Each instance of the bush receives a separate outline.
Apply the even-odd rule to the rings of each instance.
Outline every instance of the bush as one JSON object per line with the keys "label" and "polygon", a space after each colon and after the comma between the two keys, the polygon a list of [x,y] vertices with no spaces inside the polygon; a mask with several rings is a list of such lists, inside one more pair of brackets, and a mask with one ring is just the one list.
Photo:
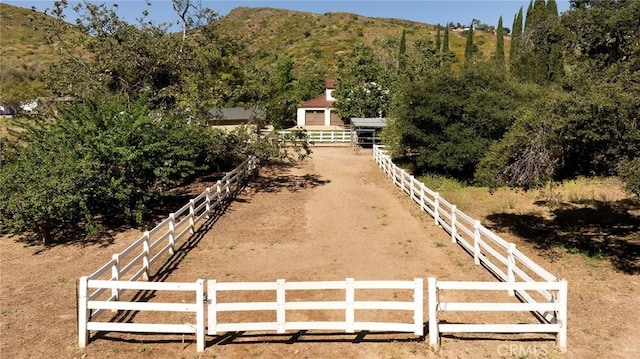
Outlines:
{"label": "bush", "polygon": [[227,145],[215,146],[216,142],[226,144],[225,136],[191,125],[170,117],[162,117],[150,110],[144,98],[128,104],[122,96],[100,98],[95,97],[62,109],[56,121],[48,124],[43,122],[27,130],[21,139],[25,145],[0,168],[0,216],[8,230],[15,232],[29,231],[41,237],[44,244],[50,243],[56,233],[67,231],[82,222],[92,228],[93,218],[121,218],[123,213],[128,220],[140,223],[148,204],[168,189],[189,179],[199,171],[218,164],[222,159],[227,165],[237,159],[228,155],[231,151]]}

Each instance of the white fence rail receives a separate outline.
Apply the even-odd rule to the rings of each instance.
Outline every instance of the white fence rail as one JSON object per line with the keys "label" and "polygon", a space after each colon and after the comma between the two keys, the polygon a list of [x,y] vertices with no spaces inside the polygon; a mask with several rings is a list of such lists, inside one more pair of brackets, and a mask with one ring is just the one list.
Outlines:
{"label": "white fence rail", "polygon": [[[352,140],[352,132],[349,130],[306,130],[307,142],[312,143],[350,143]],[[284,130],[276,131],[276,133],[280,139],[285,139],[285,137],[293,135],[296,131]]]}
{"label": "white fence rail", "polygon": [[[567,280],[556,282],[518,282],[514,283],[494,282],[471,282],[449,281],[437,281],[434,277],[428,278],[429,336],[430,345],[437,348],[439,344],[440,333],[445,332],[517,333],[527,332],[546,333],[555,333],[557,346],[562,349],[566,349],[567,335]],[[438,313],[445,311],[472,311],[476,312],[505,311],[551,312],[555,313],[555,320],[547,323],[513,324],[439,324]],[[440,302],[439,297],[439,290],[503,290],[514,291],[537,290],[554,291],[553,301],[543,303],[529,302],[517,303],[509,302],[489,303],[467,302]]]}
{"label": "white fence rail", "polygon": [[[475,220],[441,197],[438,192],[432,191],[414,177],[395,165],[389,156],[385,154],[382,146],[375,145],[373,153],[374,159],[384,172],[391,178],[394,183],[410,196],[420,207],[424,211],[434,218],[434,222],[450,234],[452,243],[457,243],[473,256],[475,265],[482,265],[490,271],[498,280],[510,283],[515,283],[521,281],[531,283],[547,282],[553,283],[559,281],[555,276],[537,264],[516,248],[515,244],[506,241],[483,226],[479,220]],[[535,286],[525,289],[508,286],[504,287],[511,296],[516,295],[523,301],[532,305],[533,311],[548,323],[556,323],[557,319],[552,311],[545,310],[545,305],[537,306],[538,302],[553,302],[555,296],[546,286]],[[566,331],[566,323],[559,323],[564,326]]]}
{"label": "white fence rail", "polygon": [[[352,277],[342,281],[286,282],[283,278],[273,282],[222,283],[212,280],[208,281],[208,335],[215,335],[219,332],[236,331],[275,331],[281,334],[288,330],[340,330],[350,334],[356,331],[378,331],[411,332],[419,336],[423,336],[423,279],[416,278],[412,281],[355,281]],[[413,301],[357,301],[355,292],[364,289],[380,289],[411,290],[413,294]],[[411,323],[357,321],[356,310],[412,311],[413,315]],[[276,301],[264,302],[218,302],[218,293],[231,291],[271,291],[275,293]],[[275,313],[275,321],[265,322],[251,322],[219,323],[218,312],[245,312],[270,311]],[[291,321],[287,319],[287,312],[302,311],[334,310],[344,311],[344,321]],[[326,291],[329,290],[344,290],[344,300],[334,301],[310,301],[288,300],[286,294],[295,291]]]}
{"label": "white fence rail", "polygon": [[[150,279],[151,266],[173,254],[177,243],[193,234],[197,223],[206,218],[241,187],[247,177],[254,172],[258,165],[258,159],[252,156],[226,175],[216,183],[215,188],[208,187],[204,192],[188,202],[176,212],[172,213],[152,229],[148,231],[121,252],[113,255],[111,259],[90,275],[81,278],[79,289],[79,303],[89,302],[94,304],[87,313],[79,305],[78,324],[79,346],[83,347],[87,344],[88,331],[107,327],[112,331],[128,331],[136,326],[131,325],[113,326],[105,324],[87,324],[95,321],[101,315],[107,312],[108,305],[103,303],[119,300],[124,290],[141,290],[144,285],[141,281],[132,287],[122,282],[133,282],[141,279],[146,281]],[[175,283],[167,283],[171,288],[175,287]],[[151,303],[141,303],[145,306]],[[148,328],[156,328],[152,325]]]}
{"label": "white fence rail", "polygon": [[[89,331],[103,331],[161,333],[173,333],[196,334],[197,351],[204,351],[205,346],[204,315],[204,280],[199,279],[194,283],[173,283],[126,281],[96,280],[88,280],[88,276],[80,277],[79,293],[80,293],[78,308],[79,312],[79,347],[85,347],[89,339]],[[143,290],[162,291],[190,291],[195,293],[194,302],[177,302],[169,303],[129,301],[93,300],[87,295],[89,288],[110,288],[117,291],[126,289],[139,291]],[[117,311],[121,310],[130,311],[153,311],[195,313],[196,323],[129,323],[101,321],[92,321],[90,313],[94,311]]]}

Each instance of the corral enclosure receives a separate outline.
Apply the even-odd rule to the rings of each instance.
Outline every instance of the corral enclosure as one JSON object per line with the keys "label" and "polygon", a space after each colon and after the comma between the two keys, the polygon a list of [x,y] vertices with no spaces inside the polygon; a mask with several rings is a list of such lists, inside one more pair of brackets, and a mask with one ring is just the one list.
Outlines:
{"label": "corral enclosure", "polygon": [[[222,282],[257,281],[273,281],[277,278],[285,278],[289,281],[318,280],[343,280],[347,277],[366,280],[425,278],[432,275],[441,280],[494,280],[484,269],[474,266],[472,258],[450,242],[449,236],[394,187],[371,159],[370,154],[355,157],[348,148],[318,148],[313,159],[293,167],[281,165],[264,167],[259,175],[207,232],[192,242],[187,254],[167,270],[166,280],[191,282],[198,278],[215,279]],[[204,355],[219,357],[362,357],[436,357],[425,342],[417,340],[412,335],[352,335],[308,332],[301,334],[273,335],[246,334],[231,338],[209,338]],[[109,334],[96,336],[84,352],[90,357],[117,357],[124,355],[135,357],[197,357],[193,336],[187,336],[183,345],[181,335]],[[44,322],[16,337],[7,331],[16,341],[3,341],[3,352],[16,357],[34,356],[27,343],[30,335],[38,333],[63,346],[37,348],[44,354],[73,358],[83,352],[76,348],[73,318],[66,317],[57,330]],[[67,283],[99,265],[132,242],[134,235],[104,249],[89,246],[98,254],[80,255],[75,248],[55,248],[38,256],[58,256],[74,262],[68,272],[52,271],[46,275],[67,293],[74,287]],[[523,337],[498,336],[488,341],[443,339],[443,355],[496,356],[499,345]],[[552,336],[526,335],[534,340],[525,344],[553,347]],[[16,332],[21,332],[12,314],[3,315],[3,331],[13,323]],[[3,295],[3,314],[21,306]],[[521,313],[507,321],[531,322],[531,315]],[[3,253],[3,279],[7,277],[7,264],[16,259]],[[12,283],[22,293],[25,288],[12,278],[3,284],[3,292]],[[64,303],[70,316],[74,310],[69,303]],[[493,315],[483,317],[480,322],[498,318]],[[469,320],[470,316],[462,315],[456,319]],[[219,340],[229,345],[212,345]],[[34,314],[35,308],[29,307],[28,313]],[[484,293],[485,300],[493,294]]]}

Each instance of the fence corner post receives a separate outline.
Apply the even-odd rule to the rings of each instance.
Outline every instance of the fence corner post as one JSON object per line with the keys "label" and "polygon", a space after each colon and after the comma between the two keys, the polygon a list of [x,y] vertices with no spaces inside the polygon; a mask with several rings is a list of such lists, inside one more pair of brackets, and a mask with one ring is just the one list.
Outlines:
{"label": "fence corner post", "polygon": [[88,276],[83,276],[79,279],[78,290],[78,344],[80,348],[85,348],[89,340],[89,332],[87,329],[87,324],[90,319],[89,315],[88,304]]}
{"label": "fence corner post", "polygon": [[[515,259],[514,254],[513,254],[517,246],[513,243],[509,243],[509,245],[507,251],[507,277],[508,283],[515,283],[515,276],[514,272],[515,266]],[[509,296],[514,296],[515,294],[514,290],[509,288],[508,293]]]}
{"label": "fence corner post", "polygon": [[567,323],[568,315],[567,311],[568,303],[568,283],[566,279],[561,279],[560,281],[561,285],[558,293],[558,297],[559,305],[557,319],[560,325],[560,328],[556,338],[556,344],[562,352],[567,352]]}
{"label": "fence corner post", "polygon": [[480,251],[479,243],[480,239],[480,228],[481,224],[479,220],[474,221],[474,254],[473,252],[474,258],[474,264],[479,265],[480,265],[480,261],[479,257]]}
{"label": "fence corner post", "polygon": [[196,313],[196,340],[197,352],[203,352],[205,349],[205,316],[204,309],[205,305],[204,286],[204,280],[199,278],[196,282],[197,286],[196,295],[197,310]]}
{"label": "fence corner post", "polygon": [[438,349],[440,340],[439,336],[438,327],[437,309],[438,304],[437,291],[437,282],[435,277],[429,277],[427,287],[428,285],[428,309],[429,315],[428,317],[429,329],[428,333],[429,337],[429,343],[432,349]]}
{"label": "fence corner post", "polygon": [[149,260],[150,252],[150,242],[149,244],[150,236],[149,231],[145,231],[143,237],[144,237],[143,246],[143,272],[142,276],[143,280],[148,281],[149,279],[149,274],[150,264]]}

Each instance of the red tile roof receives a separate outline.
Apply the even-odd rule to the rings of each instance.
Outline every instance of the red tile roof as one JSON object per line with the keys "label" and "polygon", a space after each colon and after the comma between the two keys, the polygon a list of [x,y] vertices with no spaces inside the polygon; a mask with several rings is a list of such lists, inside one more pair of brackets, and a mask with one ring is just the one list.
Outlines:
{"label": "red tile roof", "polygon": [[337,80],[331,79],[327,79],[326,82],[326,88],[329,89],[335,89],[337,84]]}
{"label": "red tile roof", "polygon": [[304,102],[298,107],[303,108],[332,108],[335,103],[335,101],[328,101],[326,97],[326,94],[324,94],[312,99]]}

